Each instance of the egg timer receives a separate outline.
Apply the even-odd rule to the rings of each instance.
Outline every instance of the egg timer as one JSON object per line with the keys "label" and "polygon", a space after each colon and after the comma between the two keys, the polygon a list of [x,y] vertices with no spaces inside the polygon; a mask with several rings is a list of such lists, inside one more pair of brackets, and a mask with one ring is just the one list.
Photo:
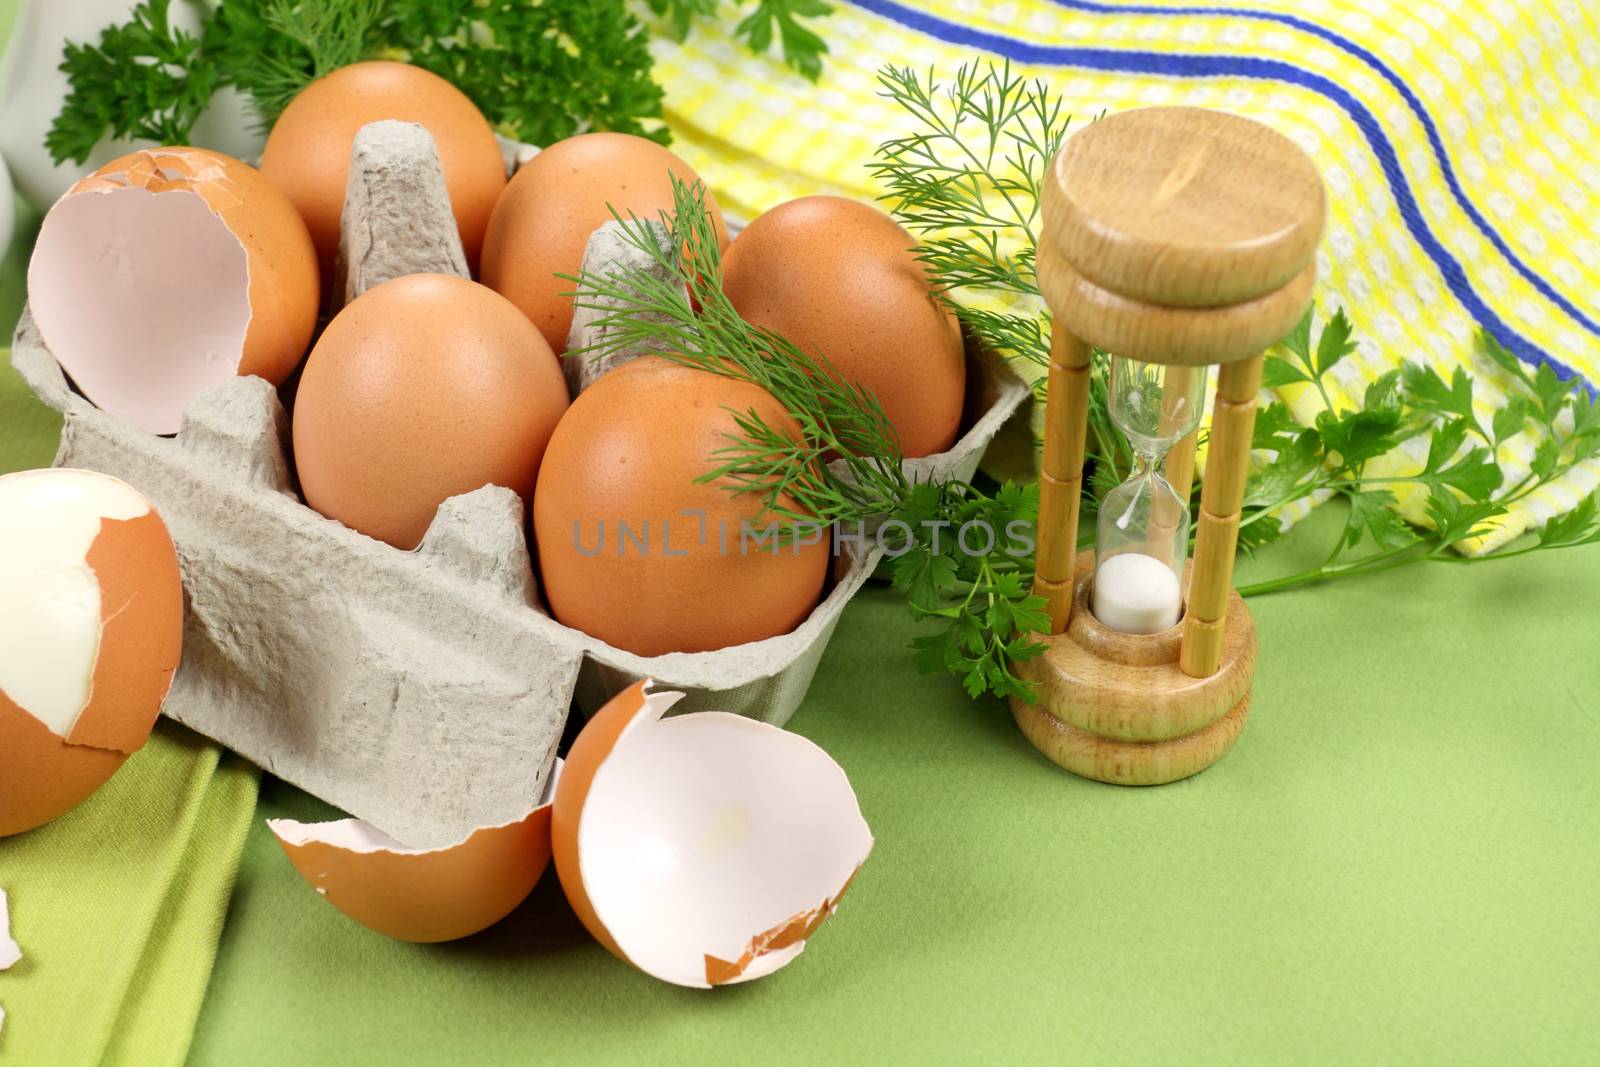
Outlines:
{"label": "egg timer", "polygon": [[[1046,598],[1051,631],[1043,654],[1018,666],[1036,688],[1036,700],[1012,697],[1013,717],[1031,742],[1058,765],[1083,776],[1120,784],[1159,784],[1196,774],[1228,753],[1248,715],[1257,643],[1251,616],[1231,582],[1265,348],[1286,335],[1310,305],[1326,208],[1323,187],[1313,162],[1290,140],[1259,123],[1226,113],[1189,107],[1155,107],[1112,115],[1079,131],[1065,143],[1044,180],[1037,277],[1053,318],[1041,480],[1039,547],[1034,592]],[[1108,408],[1139,456],[1134,477],[1109,493],[1101,505],[1095,559],[1075,555],[1093,348],[1111,353]],[[1219,366],[1194,555],[1188,562],[1189,500],[1208,367]]]}

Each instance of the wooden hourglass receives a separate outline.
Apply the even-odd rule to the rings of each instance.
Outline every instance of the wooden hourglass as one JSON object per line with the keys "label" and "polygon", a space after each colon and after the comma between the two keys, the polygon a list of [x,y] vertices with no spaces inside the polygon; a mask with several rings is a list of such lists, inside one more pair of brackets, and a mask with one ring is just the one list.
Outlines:
{"label": "wooden hourglass", "polygon": [[[1031,742],[1058,765],[1086,777],[1121,784],[1157,784],[1193,775],[1222,757],[1237,739],[1248,711],[1257,648],[1253,622],[1231,579],[1265,348],[1288,333],[1310,304],[1326,205],[1313,162],[1289,140],[1264,125],[1225,113],[1183,106],[1121,112],[1083,128],[1066,142],[1044,182],[1037,276],[1053,319],[1042,466],[1036,592],[1047,599],[1051,628],[1045,653],[1018,666],[1037,687],[1037,703],[1012,697],[1013,716]],[[1092,347],[1112,353],[1111,412],[1152,465],[1160,448],[1167,448],[1161,476],[1148,470],[1144,498],[1133,489],[1102,510],[1099,562],[1076,552]],[[1219,365],[1193,561],[1184,567],[1189,496],[1195,463],[1197,409],[1209,365]],[[1100,572],[1120,585],[1115,602],[1101,597],[1105,621],[1095,616],[1095,584]],[[1186,578],[1169,594],[1160,576],[1163,565]],[[1177,611],[1166,615],[1160,599],[1176,593]],[[1140,620],[1178,621],[1152,633]]]}

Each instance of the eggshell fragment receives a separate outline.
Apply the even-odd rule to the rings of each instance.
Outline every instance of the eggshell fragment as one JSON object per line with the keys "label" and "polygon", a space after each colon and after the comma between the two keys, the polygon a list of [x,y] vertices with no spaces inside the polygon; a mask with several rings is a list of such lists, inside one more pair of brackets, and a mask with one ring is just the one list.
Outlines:
{"label": "eggshell fragment", "polygon": [[0,748],[0,836],[22,832],[58,817],[94,792],[148,736],[178,666],[182,636],[182,594],[176,553],[162,520],[138,492],[113,477],[88,471],[53,469],[0,475]]}
{"label": "eggshell fragment", "polygon": [[6,891],[0,888],[0,972],[8,969],[22,958],[20,947],[10,934],[9,906]]}
{"label": "eggshell fragment", "polygon": [[556,867],[569,902],[590,932],[613,954],[656,978],[699,989],[751,980],[776,971],[796,957],[836,905],[873,846],[872,837],[843,770],[812,742],[767,724],[721,711],[661,717],[683,694],[651,691],[646,680],[616,696],[591,719],[572,747],[555,800],[552,835]]}
{"label": "eggshell fragment", "polygon": [[503,919],[529,895],[551,858],[551,803],[562,768],[558,759],[539,804],[524,817],[499,826],[476,829],[458,844],[432,849],[412,849],[361,820],[351,819],[309,824],[283,818],[267,823],[297,871],[336,908],[364,926],[396,939],[415,942],[440,942],[469,936]]}
{"label": "eggshell fragment", "polygon": [[78,183],[50,209],[41,227],[28,270],[29,303],[34,320],[53,355],[90,401],[134,426],[152,433],[176,433],[184,410],[202,390],[237,375],[257,375],[279,385],[302,359],[315,325],[320,285],[310,238],[292,205],[253,168],[219,153],[194,148],[176,147],[137,151],[113,161]]}

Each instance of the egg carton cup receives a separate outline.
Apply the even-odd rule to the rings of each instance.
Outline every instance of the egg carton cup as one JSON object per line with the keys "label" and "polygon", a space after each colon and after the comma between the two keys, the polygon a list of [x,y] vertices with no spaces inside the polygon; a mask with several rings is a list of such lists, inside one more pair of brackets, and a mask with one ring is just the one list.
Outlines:
{"label": "egg carton cup", "polygon": [[[520,818],[543,792],[575,693],[588,711],[644,676],[687,695],[675,711],[718,707],[782,726],[799,705],[846,604],[871,572],[881,553],[854,545],[836,560],[831,589],[806,620],[790,634],[711,652],[639,657],[555,622],[540,608],[521,498],[508,489],[488,486],[444,501],[418,549],[403,551],[351,530],[304,505],[296,496],[289,457],[289,418],[276,389],[258,377],[238,377],[208,389],[189,404],[176,437],[153,437],[101,411],[73,390],[25,309],[14,339],[12,363],[40,398],[65,417],[55,465],[93,469],[124,479],[151,500],[174,536],[182,571],[186,606],[183,660],[162,712],[414,848],[445,847],[475,828]],[[339,272],[353,294],[400,274],[424,270],[465,274],[432,139],[411,124],[381,123],[363,129],[353,148]]]}

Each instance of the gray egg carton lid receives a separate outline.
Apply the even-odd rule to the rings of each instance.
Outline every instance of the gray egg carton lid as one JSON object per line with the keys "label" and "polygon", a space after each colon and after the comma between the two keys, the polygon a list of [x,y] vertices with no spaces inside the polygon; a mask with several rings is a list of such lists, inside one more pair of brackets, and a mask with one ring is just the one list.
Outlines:
{"label": "gray egg carton lid", "polygon": [[[41,399],[65,416],[55,465],[95,469],[122,478],[147,496],[165,520],[179,550],[186,604],[183,660],[163,712],[307,791],[417,848],[452,844],[472,829],[521,816],[542,792],[576,690],[592,705],[644,676],[687,693],[684,708],[720,707],[782,725],[799,705],[845,605],[877,563],[878,552],[853,548],[837,560],[830,592],[791,634],[711,652],[638,657],[559,624],[540,610],[519,497],[493,485],[444,501],[419,548],[405,552],[349,529],[302,504],[294,493],[288,454],[289,419],[276,390],[260,378],[240,377],[210,388],[191,403],[176,437],[156,437],[131,428],[74,393],[26,311],[14,338],[12,362]],[[433,144],[420,126],[383,122],[364,129],[353,145],[340,276],[353,294],[402,273],[427,270],[462,273],[458,243]]]}

